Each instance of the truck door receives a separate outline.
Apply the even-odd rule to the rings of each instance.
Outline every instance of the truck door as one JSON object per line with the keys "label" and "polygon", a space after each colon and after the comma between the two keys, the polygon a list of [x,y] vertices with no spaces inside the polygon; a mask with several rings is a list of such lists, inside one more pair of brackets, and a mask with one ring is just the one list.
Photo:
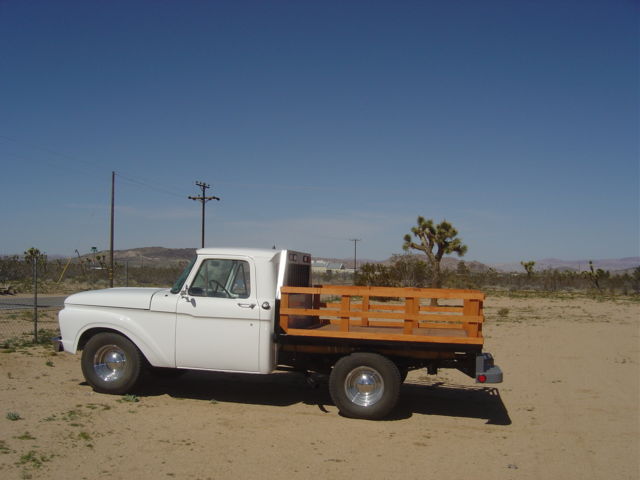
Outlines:
{"label": "truck door", "polygon": [[255,266],[246,258],[207,258],[202,261],[195,275],[191,278],[185,294],[178,300],[177,309],[176,338],[176,366],[180,368],[207,369],[230,371],[255,372],[259,371],[259,321],[260,309],[258,305],[255,284]]}

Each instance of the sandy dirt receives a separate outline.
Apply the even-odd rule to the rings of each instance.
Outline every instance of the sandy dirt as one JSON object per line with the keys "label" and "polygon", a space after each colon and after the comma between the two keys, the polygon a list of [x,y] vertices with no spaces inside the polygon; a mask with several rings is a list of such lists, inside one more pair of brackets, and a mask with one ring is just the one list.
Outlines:
{"label": "sandy dirt", "polygon": [[331,401],[325,384],[311,390],[301,375],[284,373],[262,376],[190,372],[180,378],[145,384],[134,398],[96,394],[83,381],[78,356],[35,347],[0,354],[0,475],[3,479],[38,478],[56,479],[171,478],[212,479],[239,478],[320,478],[415,479],[640,479],[639,451],[640,423],[640,303],[627,301],[598,301],[582,298],[522,298],[490,297],[486,303],[485,345],[505,372],[505,381],[494,388],[479,386],[457,371],[443,371],[436,377],[421,371],[411,372],[402,389],[400,403],[394,416],[384,421],[351,420],[340,416]]}

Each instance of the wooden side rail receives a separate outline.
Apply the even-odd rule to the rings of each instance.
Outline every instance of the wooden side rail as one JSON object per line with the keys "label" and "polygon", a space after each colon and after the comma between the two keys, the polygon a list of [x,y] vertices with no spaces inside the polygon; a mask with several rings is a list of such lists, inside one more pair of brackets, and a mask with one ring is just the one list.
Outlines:
{"label": "wooden side rail", "polygon": [[[459,343],[482,344],[483,303],[485,297],[482,292],[471,290],[338,286],[282,287],[279,324],[284,332],[291,335],[336,337],[446,343]],[[447,300],[446,305],[430,305],[426,301],[432,299]],[[321,297],[328,297],[333,301],[323,302]],[[382,299],[391,301],[382,303]]]}

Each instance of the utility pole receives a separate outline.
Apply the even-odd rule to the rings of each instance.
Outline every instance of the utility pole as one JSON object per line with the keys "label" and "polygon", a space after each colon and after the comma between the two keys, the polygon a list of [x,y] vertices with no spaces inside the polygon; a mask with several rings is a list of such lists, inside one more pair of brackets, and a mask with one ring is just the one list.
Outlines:
{"label": "utility pole", "polygon": [[38,254],[33,256],[33,283],[34,301],[33,299],[34,307],[34,342],[38,344],[38,261],[41,254]]}
{"label": "utility pole", "polygon": [[110,255],[109,278],[109,284],[112,289],[114,285],[114,219],[114,213],[115,191],[115,171],[112,171],[111,198],[111,206],[110,229]]}
{"label": "utility pole", "polygon": [[218,200],[219,202],[220,198],[213,196],[205,196],[205,191],[211,187],[205,183],[196,181],[195,185],[201,188],[202,192],[201,196],[189,196],[188,198],[195,201],[200,201],[202,205],[201,235],[201,247],[204,248],[205,244],[205,203],[211,200]]}
{"label": "utility pole", "polygon": [[348,240],[354,242],[354,285],[355,283],[355,277],[357,270],[357,242],[361,241],[361,239],[354,238]]}

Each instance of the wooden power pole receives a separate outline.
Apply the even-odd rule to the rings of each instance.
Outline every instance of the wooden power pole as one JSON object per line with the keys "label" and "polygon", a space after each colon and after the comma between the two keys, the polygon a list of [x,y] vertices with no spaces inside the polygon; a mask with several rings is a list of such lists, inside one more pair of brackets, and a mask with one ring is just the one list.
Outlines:
{"label": "wooden power pole", "polygon": [[205,183],[196,181],[195,185],[201,188],[202,192],[201,196],[189,196],[188,198],[195,201],[200,201],[202,206],[201,231],[201,247],[204,248],[205,244],[205,203],[211,200],[215,200],[219,201],[220,198],[213,196],[205,196],[205,191],[211,187]]}
{"label": "wooden power pole", "polygon": [[112,171],[111,198],[111,206],[110,229],[110,255],[109,278],[109,284],[112,289],[114,285],[114,214],[115,192],[115,171]]}

